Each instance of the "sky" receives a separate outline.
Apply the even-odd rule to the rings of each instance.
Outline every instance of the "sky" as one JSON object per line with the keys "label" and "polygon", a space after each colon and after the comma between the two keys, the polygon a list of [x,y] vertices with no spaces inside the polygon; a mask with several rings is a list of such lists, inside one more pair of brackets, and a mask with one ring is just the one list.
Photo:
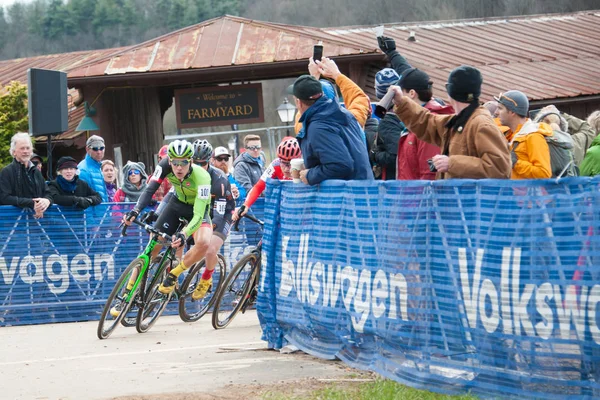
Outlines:
{"label": "sky", "polygon": [[[18,0],[0,0],[0,6],[4,6],[4,7],[8,6],[13,3],[17,1]],[[32,0],[19,0],[19,2],[24,3],[31,1]]]}

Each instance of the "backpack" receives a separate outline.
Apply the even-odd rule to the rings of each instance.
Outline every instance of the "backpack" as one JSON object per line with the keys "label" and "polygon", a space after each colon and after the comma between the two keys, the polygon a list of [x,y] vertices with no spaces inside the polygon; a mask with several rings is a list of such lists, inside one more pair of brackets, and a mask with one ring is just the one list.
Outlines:
{"label": "backpack", "polygon": [[557,130],[553,130],[553,136],[544,136],[549,147],[551,163],[552,177],[570,177],[577,176],[578,172],[574,162],[573,151],[573,140],[570,134]]}
{"label": "backpack", "polygon": [[573,141],[571,135],[561,131],[553,130],[553,136],[544,136],[548,145],[549,149],[551,165],[552,178],[560,178],[578,176],[578,170],[574,163],[573,148]]}

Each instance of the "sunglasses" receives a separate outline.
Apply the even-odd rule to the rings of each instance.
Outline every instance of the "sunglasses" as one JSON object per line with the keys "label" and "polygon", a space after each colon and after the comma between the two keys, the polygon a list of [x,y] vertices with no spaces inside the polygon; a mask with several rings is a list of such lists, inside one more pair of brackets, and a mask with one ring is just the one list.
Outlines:
{"label": "sunglasses", "polygon": [[248,150],[260,150],[261,148],[261,146],[249,146],[245,148]]}
{"label": "sunglasses", "polygon": [[37,166],[41,163],[38,161],[32,161],[32,162],[34,166]]}
{"label": "sunglasses", "polygon": [[142,173],[138,170],[130,170],[128,173],[129,176],[134,175],[139,175]]}
{"label": "sunglasses", "polygon": [[227,162],[229,159],[230,158],[226,156],[224,157],[216,157],[215,160],[221,162]]}
{"label": "sunglasses", "polygon": [[208,161],[194,161],[194,164],[202,166],[206,166],[208,163]]}
{"label": "sunglasses", "polygon": [[510,102],[516,107],[518,107],[518,105],[516,101],[506,96],[505,96],[503,92],[501,92],[496,99],[496,100],[500,102],[503,98],[504,99]]}
{"label": "sunglasses", "polygon": [[170,160],[171,164],[172,165],[178,167],[184,167],[190,164],[190,160],[184,159],[182,160]]}
{"label": "sunglasses", "polygon": [[291,163],[286,161],[281,161],[280,159],[280,165],[285,167],[289,168],[291,167]]}
{"label": "sunglasses", "polygon": [[91,150],[96,151],[101,151],[105,150],[105,147],[103,146],[101,147],[91,147]]}

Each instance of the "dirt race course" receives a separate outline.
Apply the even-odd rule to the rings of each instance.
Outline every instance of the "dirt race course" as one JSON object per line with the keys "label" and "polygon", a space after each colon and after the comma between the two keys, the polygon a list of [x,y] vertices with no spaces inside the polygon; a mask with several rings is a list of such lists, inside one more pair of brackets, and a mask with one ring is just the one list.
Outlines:
{"label": "dirt race course", "polygon": [[2,399],[164,399],[173,400],[212,399],[245,399],[261,398],[263,393],[274,390],[279,392],[294,389],[295,393],[324,385],[325,380],[338,380],[357,372],[340,362],[321,360],[302,353],[284,354],[266,348],[266,343],[260,340],[261,334],[256,313],[250,311],[244,315],[239,315],[229,328],[215,331],[206,317],[194,324],[186,324],[177,317],[163,317],[147,334],[138,334],[134,328],[119,327],[108,340],[99,340],[96,336],[96,322],[10,327],[0,328],[1,352],[0,373],[3,390]]}

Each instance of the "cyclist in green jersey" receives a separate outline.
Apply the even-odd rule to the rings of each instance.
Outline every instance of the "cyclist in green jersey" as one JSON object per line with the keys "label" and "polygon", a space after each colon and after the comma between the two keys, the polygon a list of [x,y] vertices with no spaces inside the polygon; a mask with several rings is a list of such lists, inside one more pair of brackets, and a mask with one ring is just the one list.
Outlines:
{"label": "cyclist in green jersey", "polygon": [[194,152],[192,144],[184,140],[177,140],[169,144],[167,152],[168,157],[158,164],[145,191],[139,199],[133,210],[126,214],[123,219],[124,223],[129,225],[150,202],[152,197],[164,179],[168,179],[174,188],[175,192],[153,226],[164,232],[173,236],[178,226],[180,216],[190,221],[183,231],[173,238],[173,247],[183,247],[189,236],[193,236],[195,244],[189,249],[179,263],[167,276],[160,286],[159,291],[166,294],[171,293],[175,287],[179,275],[191,266],[203,258],[210,244],[212,233],[212,226],[209,212],[211,201],[211,178],[206,170],[191,163]]}

